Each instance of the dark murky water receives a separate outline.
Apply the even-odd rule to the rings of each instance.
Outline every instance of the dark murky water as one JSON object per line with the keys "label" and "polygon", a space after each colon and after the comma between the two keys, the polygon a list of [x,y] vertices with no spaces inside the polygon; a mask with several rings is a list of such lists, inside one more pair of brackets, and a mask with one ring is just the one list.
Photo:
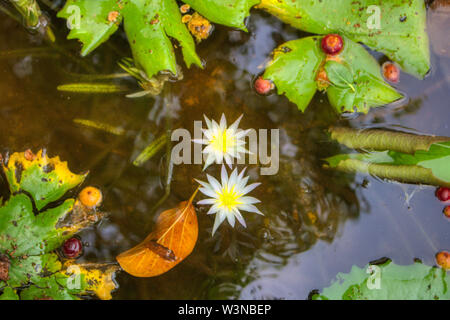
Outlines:
{"label": "dark murky water", "polygon": [[[351,119],[340,119],[329,106],[326,97],[318,94],[305,113],[300,113],[286,98],[277,96],[260,97],[251,90],[251,83],[273,48],[281,43],[305,35],[268,15],[254,12],[249,21],[249,34],[217,26],[211,38],[198,46],[198,53],[206,62],[205,69],[184,70],[185,79],[172,84],[170,90],[171,112],[174,126],[193,130],[193,120],[202,120],[202,113],[217,120],[223,112],[231,121],[243,113],[242,128],[280,128],[280,172],[274,176],[259,176],[258,166],[249,166],[250,179],[262,182],[252,195],[264,201],[258,206],[266,215],[244,214],[249,228],[231,229],[224,224],[214,238],[210,236],[213,220],[201,207],[198,211],[200,234],[195,250],[185,261],[169,272],[157,278],[140,279],[121,273],[118,277],[120,288],[113,297],[126,299],[277,298],[305,299],[311,290],[328,286],[338,272],[349,272],[352,265],[363,266],[370,261],[387,256],[399,264],[411,264],[415,257],[432,266],[437,251],[450,248],[450,223],[442,214],[443,206],[434,198],[434,188],[386,183],[367,176],[342,174],[322,169],[320,160],[339,151],[339,146],[328,141],[325,130],[329,125],[338,123],[359,128],[371,126],[394,127],[398,125],[437,135],[450,135],[448,105],[450,85],[449,7],[429,11],[428,23],[431,43],[433,71],[423,82],[403,73],[397,88],[408,95],[408,99],[400,104],[373,110],[367,115]],[[105,196],[104,208],[111,216],[95,228],[82,232],[83,241],[89,244],[81,261],[114,261],[116,255],[140,242],[150,230],[143,227],[148,221],[154,221],[158,213],[188,198],[194,189],[193,178],[204,178],[200,166],[175,166],[170,196],[154,215],[151,210],[164,193],[165,161],[163,151],[140,168],[133,166],[132,161],[149,142],[165,130],[164,98],[127,99],[121,95],[62,94],[55,89],[60,84],[80,80],[73,74],[94,71],[101,73],[122,72],[116,63],[121,57],[130,56],[125,37],[120,33],[84,60],[84,66],[77,63],[79,47],[75,41],[66,41],[63,21],[58,21],[57,41],[65,53],[49,47],[37,37],[28,34],[14,21],[0,13],[0,152],[46,148],[51,155],[60,155],[75,172],[91,170],[87,183],[101,187]],[[74,123],[79,118],[103,122],[126,129],[128,135],[120,137]],[[136,83],[130,79],[126,84],[137,91]],[[48,48],[41,50],[31,53],[30,48]]]}

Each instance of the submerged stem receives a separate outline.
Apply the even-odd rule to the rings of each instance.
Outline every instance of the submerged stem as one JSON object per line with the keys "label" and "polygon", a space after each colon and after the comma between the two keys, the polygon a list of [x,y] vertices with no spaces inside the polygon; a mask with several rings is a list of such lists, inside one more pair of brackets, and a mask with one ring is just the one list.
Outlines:
{"label": "submerged stem", "polygon": [[38,4],[37,4],[36,0],[10,0],[11,2],[17,10],[22,16],[25,19],[25,23],[28,28],[37,28],[40,22],[41,11]]}
{"label": "submerged stem", "polygon": [[431,145],[437,142],[450,141],[449,137],[435,136],[419,135],[402,132],[374,129],[359,130],[350,128],[340,127],[332,127],[328,130],[331,134],[331,138],[350,148],[378,151],[390,150],[404,153],[413,154],[417,151],[420,150],[428,151]]}

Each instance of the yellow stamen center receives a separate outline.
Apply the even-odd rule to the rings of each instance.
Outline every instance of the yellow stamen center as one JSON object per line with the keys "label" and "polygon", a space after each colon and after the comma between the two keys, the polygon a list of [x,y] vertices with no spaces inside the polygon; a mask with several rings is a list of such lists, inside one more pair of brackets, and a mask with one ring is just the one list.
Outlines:
{"label": "yellow stamen center", "polygon": [[213,147],[216,151],[227,152],[228,148],[230,148],[234,147],[235,143],[235,139],[231,136],[228,135],[226,130],[219,132],[218,136],[213,136],[211,143]]}
{"label": "yellow stamen center", "polygon": [[219,197],[219,206],[222,207],[226,207],[231,210],[233,208],[241,203],[241,202],[237,200],[241,197],[241,195],[234,191],[234,186],[230,189],[223,188],[221,193]]}

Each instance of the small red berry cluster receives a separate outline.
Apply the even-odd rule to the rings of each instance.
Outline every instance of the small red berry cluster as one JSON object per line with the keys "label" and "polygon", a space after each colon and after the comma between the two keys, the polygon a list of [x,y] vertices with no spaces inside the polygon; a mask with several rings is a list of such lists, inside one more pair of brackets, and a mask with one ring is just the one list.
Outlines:
{"label": "small red berry cluster", "polygon": [[[441,187],[437,189],[435,194],[438,199],[446,205],[444,209],[444,215],[448,218],[450,218],[450,188],[445,187]],[[450,253],[446,251],[441,251],[436,254],[436,261],[439,266],[446,270],[450,270]]]}
{"label": "small red berry cluster", "polygon": [[[342,50],[344,45],[343,40],[341,36],[337,34],[328,34],[322,38],[321,45],[323,52],[330,56],[338,55]],[[272,81],[259,76],[254,83],[254,88],[257,93],[261,95],[268,95],[275,87]]]}
{"label": "small red berry cluster", "polygon": [[[340,35],[336,34],[328,34],[322,38],[321,43],[321,48],[324,53],[329,57],[335,56],[341,53],[344,47],[344,43],[343,39]],[[398,66],[392,62],[388,61],[383,64],[382,69],[382,73],[386,81],[393,83],[398,83],[400,75],[400,70]],[[256,92],[261,95],[268,95],[275,87],[272,81],[259,76],[254,82],[253,86]]]}
{"label": "small red berry cluster", "polygon": [[444,209],[444,213],[446,217],[450,218],[450,188],[445,187],[441,187],[436,190],[436,196],[439,200],[445,204],[446,204],[446,207]]}

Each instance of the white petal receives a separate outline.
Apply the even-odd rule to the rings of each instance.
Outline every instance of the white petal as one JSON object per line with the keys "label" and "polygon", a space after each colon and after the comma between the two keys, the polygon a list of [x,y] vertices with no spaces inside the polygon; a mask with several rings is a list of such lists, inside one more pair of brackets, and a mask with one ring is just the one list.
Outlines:
{"label": "white petal", "polygon": [[213,198],[217,198],[218,197],[217,193],[215,193],[212,189],[206,188],[199,188],[199,192],[200,191],[205,195]]}
{"label": "white petal", "polygon": [[212,129],[213,133],[217,133],[220,128],[218,123],[214,120],[211,121],[212,125]]}
{"label": "white petal", "polygon": [[231,211],[228,215],[227,213],[227,219],[229,224],[233,227],[234,227],[235,223],[235,216]]}
{"label": "white petal", "polygon": [[255,206],[251,204],[241,204],[236,206],[241,210],[247,211],[249,212],[253,212],[262,215],[264,214]]}
{"label": "white petal", "polygon": [[242,226],[246,227],[246,225],[245,221],[240,212],[238,209],[234,209],[233,212],[238,221],[240,222]]}
{"label": "white petal", "polygon": [[223,112],[221,118],[220,122],[220,126],[221,130],[225,130],[227,127],[226,117],[225,116]]}
{"label": "white petal", "polygon": [[209,153],[213,153],[214,151],[213,146],[211,144],[207,145],[203,150],[202,153],[208,154]]}
{"label": "white petal", "polygon": [[250,196],[247,196],[239,198],[239,201],[243,204],[253,204],[262,202],[258,199]]}
{"label": "white petal", "polygon": [[213,154],[209,154],[205,162],[205,164],[203,168],[203,171],[210,165],[214,162],[215,158]]}
{"label": "white petal", "polygon": [[246,177],[241,180],[239,180],[239,181],[236,188],[237,188],[237,192],[242,193],[242,195],[246,194],[242,192],[247,183],[249,179],[249,176]]}
{"label": "white petal", "polygon": [[212,126],[211,122],[206,116],[205,114],[204,117],[204,118],[208,128],[210,129]]}
{"label": "white petal", "polygon": [[213,214],[217,213],[220,209],[219,205],[217,203],[212,206],[211,207],[207,213],[207,215]]}
{"label": "white petal", "polygon": [[193,144],[194,143],[201,144],[207,144],[209,143],[205,140],[201,139],[192,139]]}
{"label": "white petal", "polygon": [[228,184],[228,175],[224,165],[222,165],[221,172],[221,182],[222,186],[227,186]]}
{"label": "white petal", "polygon": [[229,179],[229,186],[230,188],[235,185],[237,184],[237,180],[238,174],[237,168],[235,168],[232,172]]}
{"label": "white petal", "polygon": [[225,219],[227,215],[227,209],[222,209],[224,210],[219,211],[219,216],[221,224]]}
{"label": "white petal", "polygon": [[223,162],[223,153],[220,151],[216,151],[214,155],[215,155],[215,156],[216,161],[214,161],[218,164],[222,164]]}
{"label": "white petal", "polygon": [[238,180],[241,181],[245,172],[247,168],[248,167],[244,167],[244,169],[240,172],[238,176]]}
{"label": "white petal", "polygon": [[242,129],[238,131],[235,136],[237,139],[241,138],[247,135],[251,130],[252,129],[242,130]]}
{"label": "white petal", "polygon": [[224,154],[225,162],[227,164],[230,166],[232,164],[232,160],[229,154]]}
{"label": "white petal", "polygon": [[217,199],[209,198],[205,199],[204,199],[197,202],[198,205],[208,205],[212,204],[211,205],[217,202]]}
{"label": "white petal", "polygon": [[211,130],[204,130],[203,133],[209,142],[210,141],[213,139],[213,132],[212,134]]}
{"label": "white petal", "polygon": [[215,178],[208,174],[207,173],[207,177],[208,181],[216,193],[221,193],[222,186],[221,185]]}
{"label": "white petal", "polygon": [[243,116],[243,113],[229,128],[229,130],[237,130],[239,123],[241,120]]}
{"label": "white petal", "polygon": [[220,220],[219,215],[216,215],[212,231],[212,235],[214,235],[215,232],[222,222]]}
{"label": "white petal", "polygon": [[242,191],[243,194],[246,194],[250,192],[262,183],[253,183],[253,184],[246,186]]}
{"label": "white petal", "polygon": [[211,186],[207,183],[197,179],[193,179],[200,184],[202,186],[206,188],[211,189]]}

